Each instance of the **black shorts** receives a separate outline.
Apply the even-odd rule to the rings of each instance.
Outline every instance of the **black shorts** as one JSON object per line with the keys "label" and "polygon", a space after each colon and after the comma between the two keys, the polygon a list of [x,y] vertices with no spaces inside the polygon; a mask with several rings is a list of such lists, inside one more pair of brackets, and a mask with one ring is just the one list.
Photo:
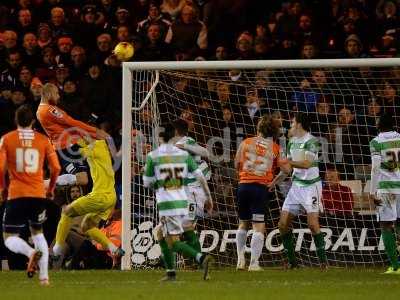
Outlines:
{"label": "black shorts", "polygon": [[273,197],[273,193],[268,191],[268,189],[265,185],[252,183],[240,183],[237,192],[237,199],[239,219],[243,221],[251,221],[256,223],[259,222],[261,223],[264,222],[266,209],[268,206],[269,202]]}
{"label": "black shorts", "polygon": [[74,174],[82,172],[86,172],[88,169],[88,167],[85,161],[82,157],[79,151],[79,146],[75,144],[70,147],[59,150],[56,151],[60,164],[62,168],[61,174]]}
{"label": "black shorts", "polygon": [[3,217],[3,232],[10,233],[20,233],[20,230],[24,228],[27,225],[36,230],[42,229],[42,224],[47,220],[46,213],[46,200],[41,198],[16,198],[18,199],[8,200],[5,205],[5,209]]}

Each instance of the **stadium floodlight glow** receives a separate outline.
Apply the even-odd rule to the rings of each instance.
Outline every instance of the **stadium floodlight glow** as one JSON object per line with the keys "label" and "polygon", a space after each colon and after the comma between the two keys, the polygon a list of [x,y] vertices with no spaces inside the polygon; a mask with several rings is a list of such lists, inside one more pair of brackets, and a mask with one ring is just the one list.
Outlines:
{"label": "stadium floodlight glow", "polygon": [[[146,152],[158,143],[156,136],[162,122],[180,117],[188,119],[191,124],[191,132],[200,143],[207,144],[218,154],[223,150],[229,158],[210,162],[213,170],[212,190],[217,209],[216,214],[201,221],[199,229],[203,250],[215,253],[219,264],[233,266],[236,258],[234,239],[237,222],[234,200],[235,179],[230,157],[234,154],[236,139],[226,144],[226,138],[241,138],[238,132],[249,133],[249,123],[244,106],[249,89],[256,89],[258,99],[268,112],[279,111],[284,121],[288,122],[294,104],[303,105],[302,109],[309,110],[310,106],[307,101],[329,101],[331,112],[326,113],[329,118],[315,120],[313,134],[320,137],[323,150],[321,164],[335,163],[342,168],[342,184],[351,187],[354,199],[354,212],[326,214],[321,216],[321,224],[325,233],[328,258],[331,265],[345,266],[382,264],[385,259],[373,208],[363,192],[364,187],[368,182],[368,155],[363,141],[373,138],[373,127],[368,110],[368,104],[373,105],[374,97],[384,97],[385,82],[399,90],[400,74],[394,67],[400,67],[400,58],[370,59],[287,60],[156,62],[123,62],[122,190],[122,212],[123,222],[122,245],[127,254],[122,261],[122,269],[126,270],[136,266],[150,267],[156,262],[159,251],[152,235],[152,230],[157,221],[153,194],[143,187],[139,173],[144,164]],[[266,242],[262,258],[264,265],[279,265],[282,257],[277,229],[277,222],[282,201],[277,199],[268,211]],[[304,219],[300,217],[295,221],[296,249],[301,264],[314,265],[316,257],[315,248],[308,233]],[[339,114],[332,108],[348,107],[355,123],[350,136],[331,120]],[[225,133],[223,118],[228,118],[230,109],[236,132]],[[387,106],[395,112],[399,111],[397,105]],[[317,79],[313,77],[317,70],[322,72]],[[223,84],[229,95],[224,99]],[[239,70],[234,75],[230,70]],[[227,109],[223,117],[222,108]]]}

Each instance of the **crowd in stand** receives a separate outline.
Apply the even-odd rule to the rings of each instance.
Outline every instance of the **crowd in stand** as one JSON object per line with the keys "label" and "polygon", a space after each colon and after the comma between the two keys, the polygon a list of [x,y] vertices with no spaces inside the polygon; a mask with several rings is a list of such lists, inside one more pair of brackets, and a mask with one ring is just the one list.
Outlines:
{"label": "crowd in stand", "polygon": [[[120,139],[122,75],[121,64],[111,52],[118,42],[131,42],[136,50],[131,61],[288,59],[396,57],[399,43],[400,1],[370,0],[328,0],[324,1],[300,0],[283,1],[207,0],[5,0],[0,2],[0,136],[14,128],[14,112],[21,104],[30,104],[35,112],[39,103],[42,84],[49,82],[56,84],[61,92],[60,106],[74,118],[87,122],[93,112],[97,116],[102,128],[111,134],[118,143]],[[189,79],[178,78],[172,83],[177,97],[183,99],[178,115],[195,125],[190,129],[197,135],[205,131],[194,126],[203,126],[204,118],[218,120],[219,124],[205,124],[209,128],[233,128],[238,124],[250,124],[250,129],[245,129],[245,135],[253,133],[255,121],[265,112],[273,112],[278,119],[287,121],[290,112],[298,110],[315,113],[314,132],[318,132],[333,146],[336,135],[332,133],[338,128],[342,129],[344,163],[336,168],[347,177],[354,173],[353,164],[368,164],[368,142],[376,133],[374,128],[376,117],[385,110],[400,116],[398,104],[400,73],[397,68],[378,73],[389,80],[380,79],[370,68],[354,70],[338,72],[320,69],[302,73],[288,72],[259,71],[251,74],[230,72],[215,85],[206,86],[208,100],[198,95]],[[329,181],[339,181],[333,171],[327,175]],[[171,111],[173,103],[166,103],[166,111]],[[344,205],[342,211],[351,211],[353,207]],[[208,136],[221,134],[207,131]],[[206,137],[196,136],[201,143]],[[287,128],[288,124],[283,122],[282,126]],[[236,90],[239,85],[244,90]],[[195,95],[192,99],[186,95]]]}

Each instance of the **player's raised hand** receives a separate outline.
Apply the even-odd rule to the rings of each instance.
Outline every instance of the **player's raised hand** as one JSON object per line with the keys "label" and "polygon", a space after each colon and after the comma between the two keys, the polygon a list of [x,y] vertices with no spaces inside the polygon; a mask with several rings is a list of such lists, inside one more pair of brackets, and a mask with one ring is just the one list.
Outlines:
{"label": "player's raised hand", "polygon": [[99,139],[106,139],[110,137],[108,133],[101,129],[96,129],[96,138]]}
{"label": "player's raised hand", "polygon": [[176,147],[180,149],[184,150],[184,145],[182,144],[175,144]]}
{"label": "player's raised hand", "polygon": [[206,200],[204,204],[204,208],[206,209],[207,213],[211,215],[213,211],[213,205],[214,207],[213,202],[211,198],[207,200]]}

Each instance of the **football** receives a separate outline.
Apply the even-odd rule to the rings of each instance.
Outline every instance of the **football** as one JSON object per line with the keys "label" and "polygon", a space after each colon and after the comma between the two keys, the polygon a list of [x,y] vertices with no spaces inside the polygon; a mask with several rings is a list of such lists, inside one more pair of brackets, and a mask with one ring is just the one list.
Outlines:
{"label": "football", "polygon": [[114,51],[113,51],[118,60],[122,61],[126,61],[130,59],[134,54],[134,49],[133,45],[127,42],[120,42],[115,46]]}

